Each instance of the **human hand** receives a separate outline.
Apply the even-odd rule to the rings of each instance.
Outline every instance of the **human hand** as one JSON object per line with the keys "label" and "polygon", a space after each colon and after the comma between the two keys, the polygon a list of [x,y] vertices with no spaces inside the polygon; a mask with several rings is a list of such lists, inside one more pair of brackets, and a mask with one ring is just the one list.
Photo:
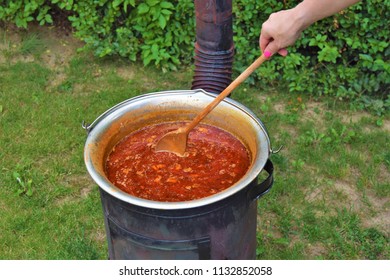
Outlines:
{"label": "human hand", "polygon": [[294,8],[289,10],[284,10],[271,14],[268,20],[263,23],[261,32],[259,40],[259,44],[262,51],[267,58],[274,54],[277,53],[285,57],[288,53],[286,47],[293,45],[298,38],[300,37],[301,33],[304,28],[303,22],[298,12]]}

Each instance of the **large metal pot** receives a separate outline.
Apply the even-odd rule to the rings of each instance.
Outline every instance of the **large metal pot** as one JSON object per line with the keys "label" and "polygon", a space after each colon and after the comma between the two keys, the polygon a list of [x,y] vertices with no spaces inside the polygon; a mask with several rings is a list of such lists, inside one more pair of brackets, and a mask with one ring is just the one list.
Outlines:
{"label": "large metal pot", "polygon": [[[113,146],[125,136],[132,132],[148,125],[169,121],[192,120],[198,112],[212,101],[216,96],[201,90],[181,90],[150,93],[127,100],[111,108],[96,119],[91,125],[85,126],[88,136],[85,144],[84,157],[88,172],[100,188],[109,249],[109,258],[114,259],[187,259],[207,258],[218,259],[251,259],[255,258],[256,240],[257,199],[271,189],[273,181],[273,166],[269,159],[271,149],[269,137],[264,125],[248,108],[233,100],[226,97],[202,122],[225,129],[241,140],[250,152],[252,161],[249,170],[239,181],[229,188],[217,194],[201,199],[183,202],[161,202],[142,199],[128,194],[111,184],[105,174],[105,161]],[[268,178],[261,183],[257,183],[258,176],[263,169],[269,173]]]}

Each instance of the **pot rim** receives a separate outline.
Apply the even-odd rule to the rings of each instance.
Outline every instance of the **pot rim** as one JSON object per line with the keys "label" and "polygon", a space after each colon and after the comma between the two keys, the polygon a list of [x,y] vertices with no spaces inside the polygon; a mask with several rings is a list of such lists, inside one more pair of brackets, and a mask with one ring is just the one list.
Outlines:
{"label": "pot rim", "polygon": [[262,158],[260,162],[255,162],[244,176],[240,180],[230,187],[213,195],[199,199],[189,201],[175,202],[163,202],[143,199],[129,194],[123,191],[111,183],[106,177],[101,175],[95,168],[91,158],[91,150],[90,145],[94,143],[95,139],[99,137],[99,128],[104,120],[108,119],[117,112],[124,109],[129,105],[137,102],[141,102],[148,99],[157,97],[162,98],[169,95],[189,95],[197,97],[206,96],[209,98],[214,98],[218,95],[200,89],[194,90],[177,90],[154,92],[141,95],[125,100],[110,108],[98,117],[89,126],[83,123],[83,127],[88,133],[84,149],[84,160],[88,171],[93,180],[97,183],[100,188],[121,200],[128,203],[142,207],[163,210],[173,210],[193,208],[212,204],[225,199],[233,195],[252,183],[258,176],[263,169],[272,151],[269,137],[266,128],[259,118],[249,109],[240,103],[228,97],[225,98],[222,102],[234,107],[249,117],[263,132],[262,134],[267,142],[267,151],[264,151],[266,158]]}

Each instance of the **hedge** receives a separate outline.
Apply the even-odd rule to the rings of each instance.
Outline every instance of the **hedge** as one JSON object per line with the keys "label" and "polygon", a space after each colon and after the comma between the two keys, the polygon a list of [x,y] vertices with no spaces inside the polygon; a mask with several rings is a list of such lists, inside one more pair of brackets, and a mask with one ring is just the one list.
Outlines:
{"label": "hedge", "polygon": [[[380,111],[390,106],[389,88],[390,75],[389,54],[389,36],[390,0],[372,0],[361,2],[335,15],[314,24],[304,31],[303,35],[289,50],[289,55],[285,58],[275,56],[261,67],[250,81],[265,88],[276,85],[285,84],[290,92],[306,93],[314,95],[331,95],[341,99],[362,100],[371,106],[374,102]],[[195,37],[195,14],[193,0],[94,0],[88,1],[66,0],[0,0],[0,20],[13,23],[22,28],[28,28],[28,23],[34,21],[44,24],[52,24],[59,12],[65,13],[73,28],[74,35],[86,43],[84,48],[92,50],[96,56],[102,57],[114,55],[125,57],[132,61],[140,60],[146,65],[153,64],[164,71],[173,70],[192,63]],[[235,73],[239,73],[259,55],[258,39],[262,24],[272,12],[293,7],[301,1],[255,0],[233,0],[234,38],[236,52],[234,66]]]}

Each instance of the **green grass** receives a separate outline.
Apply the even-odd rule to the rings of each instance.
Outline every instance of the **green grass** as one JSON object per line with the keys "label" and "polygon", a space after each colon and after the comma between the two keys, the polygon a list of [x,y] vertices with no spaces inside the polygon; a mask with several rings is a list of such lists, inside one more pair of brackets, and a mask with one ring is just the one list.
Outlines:
{"label": "green grass", "polygon": [[[83,146],[87,135],[81,127],[82,120],[90,122],[107,109],[124,100],[140,94],[170,89],[190,89],[192,80],[192,68],[173,73],[164,73],[116,58],[99,60],[87,54],[72,53],[63,63],[47,63],[48,55],[45,50],[51,50],[50,54],[62,56],[57,46],[40,34],[16,41],[2,31],[0,48],[0,130],[0,259],[107,259],[107,250],[101,205],[97,186],[90,179],[83,162]],[[270,135],[274,150],[283,145],[281,152],[270,156],[275,166],[275,182],[271,191],[259,200],[258,246],[256,255],[260,259],[389,259],[390,155],[389,115],[379,116],[353,109],[347,104],[323,97],[316,100],[309,97],[292,95],[281,89],[273,89],[267,93],[242,84],[231,96],[251,109],[264,121]],[[33,59],[24,57],[32,54]]]}
{"label": "green grass", "polygon": [[22,39],[20,47],[20,53],[23,55],[30,55],[28,54],[34,55],[38,57],[42,54],[45,48],[43,41],[39,38],[39,34],[35,33],[27,33]]}

